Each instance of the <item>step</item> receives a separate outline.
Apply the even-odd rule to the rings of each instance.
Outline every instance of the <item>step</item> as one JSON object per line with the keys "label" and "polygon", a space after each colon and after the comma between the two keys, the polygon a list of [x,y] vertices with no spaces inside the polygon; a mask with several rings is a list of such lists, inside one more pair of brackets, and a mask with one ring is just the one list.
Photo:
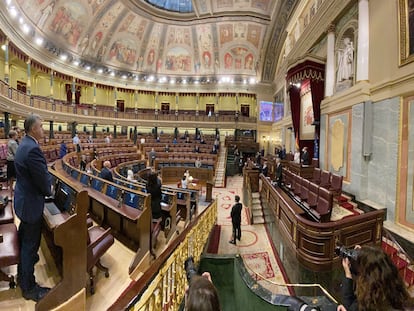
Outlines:
{"label": "step", "polygon": [[265,222],[264,218],[261,216],[253,216],[253,224],[264,224]]}
{"label": "step", "polygon": [[264,211],[260,210],[255,209],[257,210],[252,210],[252,213],[253,217],[258,216],[263,216],[263,212]]}
{"label": "step", "polygon": [[260,193],[259,192],[256,192],[252,193],[252,198],[260,198]]}
{"label": "step", "polygon": [[252,204],[260,204],[261,206],[261,202],[260,198],[252,198]]}

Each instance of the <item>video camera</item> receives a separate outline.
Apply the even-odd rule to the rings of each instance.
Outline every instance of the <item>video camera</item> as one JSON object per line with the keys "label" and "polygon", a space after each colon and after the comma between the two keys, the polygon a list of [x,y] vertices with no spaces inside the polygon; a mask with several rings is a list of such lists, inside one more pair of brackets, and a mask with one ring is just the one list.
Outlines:
{"label": "video camera", "polygon": [[186,276],[189,284],[193,276],[198,274],[197,270],[195,266],[194,260],[195,259],[191,256],[187,258],[184,263],[184,267],[186,272]]}
{"label": "video camera", "polygon": [[336,246],[335,249],[335,253],[336,255],[341,257],[342,258],[348,258],[350,262],[350,270],[353,275],[358,275],[358,270],[357,261],[359,253],[359,250],[357,249],[346,248],[345,246]]}

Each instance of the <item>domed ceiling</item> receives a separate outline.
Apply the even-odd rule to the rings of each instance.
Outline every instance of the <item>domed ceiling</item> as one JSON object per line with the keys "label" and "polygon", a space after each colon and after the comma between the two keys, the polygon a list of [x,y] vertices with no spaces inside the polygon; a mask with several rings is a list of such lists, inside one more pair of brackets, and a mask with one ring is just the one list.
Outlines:
{"label": "domed ceiling", "polygon": [[[244,77],[254,77],[263,81],[272,81],[276,62],[285,36],[284,27],[297,1],[291,0],[147,0],[72,0],[15,0],[16,10],[27,19],[34,35],[45,38],[44,49],[57,55],[67,54],[67,61],[87,65],[94,70],[123,72],[128,75],[153,74],[160,76],[178,76],[197,77],[223,75],[234,75]],[[13,0],[8,1],[12,6]]]}

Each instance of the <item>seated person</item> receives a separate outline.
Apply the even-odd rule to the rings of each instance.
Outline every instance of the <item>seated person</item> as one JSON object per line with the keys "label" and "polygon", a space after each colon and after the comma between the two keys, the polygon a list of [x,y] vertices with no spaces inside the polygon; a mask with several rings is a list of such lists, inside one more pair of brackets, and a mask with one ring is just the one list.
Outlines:
{"label": "seated person", "polygon": [[187,135],[185,143],[191,143],[189,135],[188,137]]}
{"label": "seated person", "polygon": [[217,154],[217,151],[216,146],[213,146],[212,149],[211,154]]}
{"label": "seated person", "polygon": [[197,144],[194,148],[193,152],[196,153],[200,153],[200,149],[198,145]]}
{"label": "seated person", "polygon": [[200,142],[200,144],[206,144],[206,143],[203,137],[201,137]]}
{"label": "seated person", "polygon": [[158,136],[157,135],[156,142],[160,142],[160,137]]}
{"label": "seated person", "polygon": [[200,168],[202,165],[202,163],[199,157],[198,157],[195,162],[195,166],[196,168]]}
{"label": "seated person", "polygon": [[177,144],[177,139],[176,136],[173,140],[173,144]]}
{"label": "seated person", "polygon": [[181,188],[186,189],[187,189],[188,185],[187,183],[187,179],[185,175],[184,175],[181,181]]}
{"label": "seated person", "polygon": [[111,169],[111,165],[110,161],[106,161],[103,163],[103,167],[100,174],[100,177],[106,180],[113,182],[113,177]]}
{"label": "seated person", "polygon": [[136,181],[134,177],[134,175],[133,171],[129,169],[127,172],[127,180],[132,181]]}
{"label": "seated person", "polygon": [[169,145],[167,144],[164,149],[165,152],[169,152]]}

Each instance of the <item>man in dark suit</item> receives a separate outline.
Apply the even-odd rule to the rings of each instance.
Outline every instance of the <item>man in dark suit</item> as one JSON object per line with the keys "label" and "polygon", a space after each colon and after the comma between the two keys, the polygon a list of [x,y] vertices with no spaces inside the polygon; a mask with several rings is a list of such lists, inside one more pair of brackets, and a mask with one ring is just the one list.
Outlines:
{"label": "man in dark suit", "polygon": [[242,204],[238,201],[240,201],[240,198],[237,194],[235,197],[235,202],[236,202],[233,206],[231,212],[232,223],[233,229],[233,233],[232,240],[229,241],[229,243],[236,245],[236,237],[240,242],[241,236],[241,218]]}
{"label": "man in dark suit", "polygon": [[282,165],[280,161],[280,158],[276,158],[276,164],[275,181],[279,187],[282,183]]}
{"label": "man in dark suit", "polygon": [[49,289],[38,285],[35,280],[34,271],[35,263],[39,260],[38,251],[40,244],[42,223],[43,219],[44,199],[45,196],[51,196],[51,177],[48,171],[46,160],[38,144],[39,140],[43,139],[44,135],[40,116],[33,114],[28,116],[24,123],[26,135],[22,140],[17,150],[15,161],[16,174],[17,178],[14,197],[14,207],[16,214],[20,220],[18,235],[20,244],[20,261],[18,265],[18,279],[22,292],[23,298],[38,301],[46,295]]}
{"label": "man in dark suit", "polygon": [[303,151],[301,159],[302,164],[304,165],[308,165],[310,164],[310,160],[309,156],[308,149],[307,147],[304,147],[302,151]]}
{"label": "man in dark suit", "polygon": [[100,174],[100,177],[106,180],[113,182],[113,177],[111,169],[110,171],[111,165],[110,161],[106,161],[103,163],[103,167]]}

